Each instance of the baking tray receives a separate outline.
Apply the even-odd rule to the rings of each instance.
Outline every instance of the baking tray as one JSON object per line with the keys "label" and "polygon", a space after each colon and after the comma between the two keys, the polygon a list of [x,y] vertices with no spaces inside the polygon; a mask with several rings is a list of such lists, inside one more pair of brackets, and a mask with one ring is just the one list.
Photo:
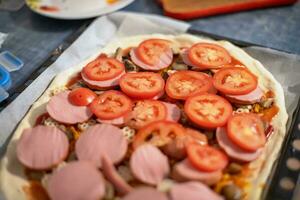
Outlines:
{"label": "baking tray", "polygon": [[[287,128],[288,133],[284,141],[279,158],[275,164],[272,170],[269,180],[265,186],[264,193],[263,191],[262,199],[269,200],[300,200],[300,182],[299,169],[293,170],[287,167],[287,161],[292,158],[296,158],[300,159],[300,102],[298,98],[298,103],[296,111],[289,118],[291,126]],[[86,28],[91,22],[86,22],[76,31],[52,52],[43,64],[39,66],[35,72],[28,79],[24,84],[11,93],[10,97],[4,101],[0,103],[0,112],[10,103],[23,91],[48,67],[63,53],[65,49],[71,45],[77,38]],[[192,27],[187,32],[191,34],[207,37],[218,40],[226,40],[240,47],[244,47],[257,46],[263,47],[263,46],[229,38],[209,33],[196,29]]]}

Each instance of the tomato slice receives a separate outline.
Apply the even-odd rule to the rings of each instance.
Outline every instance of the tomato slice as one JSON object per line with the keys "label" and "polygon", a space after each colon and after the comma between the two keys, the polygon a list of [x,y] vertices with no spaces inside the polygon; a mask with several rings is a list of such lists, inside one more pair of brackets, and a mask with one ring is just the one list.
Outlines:
{"label": "tomato slice", "polygon": [[250,71],[245,68],[241,67],[233,67],[229,68],[224,68],[215,73],[213,77],[213,82],[216,89],[225,94],[232,95],[243,95],[251,92],[251,91],[255,90],[258,84],[257,77],[250,72]]}
{"label": "tomato slice", "polygon": [[170,47],[171,42],[167,40],[159,39],[150,39],[142,42],[137,48],[137,55],[140,60],[149,65],[153,65],[151,66],[158,64],[163,56],[165,55],[167,51],[172,51]]}
{"label": "tomato slice", "polygon": [[134,139],[133,143],[133,147],[134,149],[141,145],[145,143],[149,143],[156,146],[161,147],[179,137],[184,137],[185,133],[184,134],[185,129],[179,124],[175,122],[165,121],[159,121],[151,123],[139,130]]}
{"label": "tomato slice", "polygon": [[264,146],[266,142],[266,139],[263,122],[259,116],[253,113],[243,113],[241,114],[236,114],[231,117],[228,121],[227,128],[227,132],[228,136],[232,142],[233,142],[241,148],[247,151],[253,152],[260,148]]}
{"label": "tomato slice", "polygon": [[125,95],[118,91],[111,90],[103,93],[101,95],[94,99],[94,100],[90,105],[90,110],[100,119],[105,120],[109,120],[117,118],[126,114],[131,110],[132,106],[132,101]]}
{"label": "tomato slice", "polygon": [[131,112],[128,116],[128,119],[126,119],[128,125],[133,128],[138,129],[142,128],[142,127],[147,125],[152,122],[161,120],[165,120],[167,117],[167,109],[165,105],[161,102],[156,100],[141,100],[136,102]]}
{"label": "tomato slice", "polygon": [[196,95],[189,97],[186,101],[184,106],[184,110],[189,119],[193,122],[201,127],[210,129],[212,128],[216,128],[225,125],[229,117],[231,116],[232,112],[232,107],[230,103],[225,99],[217,95],[211,94],[196,94]]}
{"label": "tomato slice", "polygon": [[86,106],[90,104],[97,96],[93,91],[87,88],[78,88],[71,91],[68,96],[69,101],[73,104],[77,106]]}
{"label": "tomato slice", "polygon": [[113,58],[108,58],[101,56],[100,56],[94,60],[86,65],[83,69],[83,73],[91,80],[98,81],[102,81],[111,79],[116,77],[122,73],[125,69],[125,67],[123,63]]}
{"label": "tomato slice", "polygon": [[223,66],[221,65],[229,64],[231,61],[231,57],[228,51],[224,48],[218,45],[210,43],[198,43],[194,45],[188,50],[188,57],[191,63],[200,68],[219,68]]}
{"label": "tomato slice", "polygon": [[221,151],[215,148],[205,145],[205,146],[197,144],[191,144],[187,146],[187,152],[188,158],[192,165],[196,168],[201,171],[211,172],[224,169],[227,166],[228,162],[228,157]]}
{"label": "tomato slice", "polygon": [[189,71],[178,71],[171,75],[167,80],[165,89],[168,96],[174,99],[179,99],[183,100],[192,95],[196,93],[205,93],[209,91],[213,87],[212,78],[206,74],[201,72]]}
{"label": "tomato slice", "polygon": [[164,87],[164,81],[162,77],[158,74],[153,72],[139,72],[137,73],[128,73],[123,76],[122,77],[120,81],[120,86],[122,91],[129,96],[138,99],[145,99],[152,98],[163,91]]}

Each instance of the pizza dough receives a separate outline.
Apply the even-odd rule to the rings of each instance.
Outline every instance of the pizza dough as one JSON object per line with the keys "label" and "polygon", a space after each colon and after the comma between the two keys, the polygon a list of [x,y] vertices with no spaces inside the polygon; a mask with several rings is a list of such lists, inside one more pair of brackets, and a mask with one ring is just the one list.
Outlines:
{"label": "pizza dough", "polygon": [[215,41],[186,34],[176,36],[170,35],[152,34],[154,35],[145,35],[130,37],[115,41],[109,44],[99,52],[97,52],[87,60],[57,75],[46,91],[33,105],[16,129],[9,144],[5,155],[1,161],[0,172],[1,192],[6,199],[11,199],[26,200],[26,195],[23,190],[24,186],[28,185],[24,172],[23,167],[16,158],[16,142],[20,137],[23,130],[33,126],[37,117],[46,111],[46,104],[49,100],[51,96],[51,91],[58,87],[65,85],[72,76],[81,71],[82,67],[97,57],[101,53],[106,53],[111,54],[119,47],[124,48],[136,46],[143,40],[151,38],[158,38],[170,40],[182,46],[191,46],[191,44],[198,42],[210,42],[220,45],[229,51],[232,57],[238,60],[250,70],[254,74],[259,77],[259,85],[262,90],[271,90],[276,94],[275,103],[279,108],[279,112],[273,119],[271,123],[274,128],[274,132],[269,139],[260,157],[249,165],[252,170],[251,176],[245,178],[249,180],[251,184],[246,191],[248,199],[254,200],[259,199],[264,188],[261,186],[265,184],[277,158],[286,133],[286,124],[288,117],[285,107],[284,93],[282,88],[270,72],[266,70],[260,62],[254,59],[241,49],[226,41]]}

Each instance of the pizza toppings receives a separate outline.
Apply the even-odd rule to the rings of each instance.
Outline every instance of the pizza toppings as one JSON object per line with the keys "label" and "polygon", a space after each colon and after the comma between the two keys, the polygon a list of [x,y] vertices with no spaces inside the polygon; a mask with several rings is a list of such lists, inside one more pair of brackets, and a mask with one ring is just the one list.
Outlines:
{"label": "pizza toppings", "polygon": [[22,164],[28,168],[35,170],[43,170],[50,169],[57,166],[59,164],[67,157],[69,148],[69,143],[67,138],[65,134],[59,129],[55,127],[50,127],[39,125],[33,128],[29,128],[24,130],[17,144],[17,151],[16,149],[18,159]]}
{"label": "pizza toppings", "polygon": [[95,81],[104,81],[112,79],[116,77],[122,73],[125,69],[125,68],[124,64],[116,59],[112,58],[97,57],[94,61],[93,61],[88,64],[84,67],[82,72],[86,75],[88,79]]}
{"label": "pizza toppings", "polygon": [[51,98],[47,105],[47,111],[50,116],[57,121],[67,124],[73,124],[80,123],[86,121],[91,117],[93,113],[91,112],[87,106],[79,106],[75,105],[70,102],[69,97],[70,91],[64,91],[66,92],[62,92]]}
{"label": "pizza toppings", "polygon": [[144,145],[138,147],[133,153],[130,159],[130,167],[133,174],[136,178],[144,183],[150,184],[151,185],[155,185],[161,182],[169,173],[170,169],[167,157],[161,153],[161,151],[156,147],[152,145],[148,144],[144,144]]}
{"label": "pizza toppings", "polygon": [[177,184],[172,187],[170,191],[170,194],[171,200],[183,200],[181,199],[188,200],[194,200],[198,199],[205,200],[223,200],[223,198],[212,190],[207,186],[199,182],[193,181],[184,183],[180,184]]}
{"label": "pizza toppings", "polygon": [[128,116],[127,123],[127,125],[136,129],[139,129],[153,122],[166,119],[167,117],[167,111],[166,107],[161,101],[151,100],[141,100],[136,102],[131,112]]}
{"label": "pizza toppings", "polygon": [[166,194],[155,189],[156,188],[148,187],[141,187],[134,190],[127,195],[123,198],[121,199],[124,200],[142,200],[140,199],[147,200],[168,200],[168,198]]}
{"label": "pizza toppings", "polygon": [[190,120],[201,127],[208,128],[216,128],[225,125],[229,117],[231,116],[232,112],[232,107],[230,103],[225,99],[217,95],[211,94],[199,94],[192,96],[187,99],[184,106],[184,110]]}
{"label": "pizza toppings", "polygon": [[228,163],[228,159],[227,157],[224,153],[217,149],[209,146],[205,146],[197,144],[189,144],[187,147],[187,152],[188,158],[192,165],[196,168],[200,170],[200,171],[211,172],[224,169],[227,165]]}
{"label": "pizza toppings", "polygon": [[51,199],[56,200],[66,200],[97,199],[103,199],[105,192],[105,183],[102,175],[94,165],[89,162],[83,161],[78,161],[69,163],[64,167],[60,169],[56,170],[50,178],[47,189],[49,195]]}
{"label": "pizza toppings", "polygon": [[129,112],[131,110],[132,106],[132,101],[125,95],[118,91],[113,90],[109,90],[101,94],[96,98],[94,100],[90,105],[89,107],[92,112],[100,119],[105,120],[111,120],[123,116]]}
{"label": "pizza toppings", "polygon": [[235,160],[245,162],[249,162],[255,160],[261,153],[262,152],[261,149],[259,149],[254,152],[245,151],[245,150],[241,148],[232,141],[231,140],[228,136],[228,135],[227,131],[225,127],[221,127],[223,128],[218,128],[216,132],[216,137],[217,141],[220,146],[226,153],[229,157]]}
{"label": "pizza toppings", "polygon": [[266,142],[266,138],[265,133],[263,121],[261,119],[258,115],[250,113],[241,113],[243,114],[238,114],[234,115],[228,120],[227,129],[228,136],[232,142],[233,141],[236,144],[241,148],[247,151],[253,152],[260,148],[262,148]]}
{"label": "pizza toppings", "polygon": [[103,155],[101,163],[102,163],[102,166],[103,172],[107,180],[111,182],[116,188],[119,194],[122,195],[122,196],[127,194],[128,193],[134,189],[121,177],[110,159],[105,155]]}
{"label": "pizza toppings", "polygon": [[73,104],[77,106],[86,106],[90,104],[96,97],[97,95],[91,90],[87,88],[79,88],[72,90],[69,94],[69,101]]}
{"label": "pizza toppings", "polygon": [[217,170],[212,172],[201,171],[195,168],[188,159],[186,159],[174,165],[172,173],[172,177],[176,180],[180,182],[191,181],[199,181],[205,184],[209,185],[213,185],[217,183],[220,180],[222,176],[222,172],[221,170]]}
{"label": "pizza toppings", "polygon": [[213,86],[212,82],[212,78],[210,77],[206,74],[201,72],[189,71],[178,71],[171,75],[168,79],[166,85],[166,91],[169,97],[176,99],[183,100],[192,95],[198,93],[205,93],[209,91]]}
{"label": "pizza toppings", "polygon": [[250,72],[250,71],[245,68],[241,67],[227,67],[229,68],[224,68],[215,73],[213,78],[214,80],[214,84],[215,88],[224,94],[231,95],[244,95],[256,89],[258,84],[257,77]]}
{"label": "pizza toppings", "polygon": [[[37,126],[44,123],[43,117],[33,129],[25,130],[18,144],[17,156],[21,163],[32,170],[52,170],[53,177],[47,190],[52,199],[109,199],[122,197],[126,200],[131,199],[190,199],[223,199],[204,185],[213,186],[214,190],[227,198],[227,193],[223,195],[224,182],[238,185],[239,177],[246,169],[243,163],[253,161],[261,155],[266,139],[264,126],[269,124],[279,108],[271,102],[267,106],[263,106],[267,100],[274,97],[265,92],[258,83],[258,78],[236,60],[221,46],[211,43],[198,43],[191,46],[178,47],[173,53],[171,49],[175,45],[170,41],[159,39],[150,39],[142,42],[136,47],[131,47],[124,51],[118,48],[115,54],[103,54],[85,66],[71,84],[77,87],[66,87],[73,91],[64,91],[52,97],[47,106],[48,118],[57,123],[56,127]],[[239,161],[241,170],[237,173],[229,173],[233,161]],[[81,183],[75,186],[76,192],[70,194],[73,181]],[[68,163],[72,160],[79,160],[54,168],[66,159]],[[144,184],[158,187],[156,189],[148,187],[135,188]],[[101,173],[97,168],[101,169],[107,179],[104,183]],[[129,62],[135,67],[127,67]],[[33,149],[41,149],[37,154]],[[167,187],[161,187],[167,182],[169,183]],[[95,177],[89,178],[93,172]],[[184,67],[173,66],[182,64]],[[65,128],[59,130],[60,125]],[[50,132],[47,128],[54,128]],[[184,182],[180,184],[173,181]]]}
{"label": "pizza toppings", "polygon": [[91,127],[81,135],[76,143],[75,150],[77,156],[79,160],[85,160],[93,162],[98,168],[102,166],[101,158],[104,154],[109,157],[113,163],[119,163],[124,157],[127,151],[127,145],[128,147],[127,141],[123,134],[122,130],[114,126],[107,124],[103,124],[99,125],[95,125]]}
{"label": "pizza toppings", "polygon": [[220,46],[215,44],[205,43],[198,43],[189,48],[188,53],[188,57],[189,61],[194,65],[192,66],[196,66],[201,69],[219,68],[223,65],[229,64],[231,61],[231,57],[227,50]]}
{"label": "pizza toppings", "polygon": [[136,99],[145,99],[152,98],[162,92],[164,88],[164,81],[162,77],[158,74],[153,72],[139,72],[135,73],[128,73],[121,78],[120,82],[120,86],[122,91],[129,96]]}
{"label": "pizza toppings", "polygon": [[149,39],[151,40],[146,40],[140,44],[137,48],[132,49],[130,53],[131,58],[134,63],[145,70],[156,71],[166,68],[171,65],[171,64],[173,60],[173,53],[170,47],[170,42],[166,40],[158,39]]}
{"label": "pizza toppings", "polygon": [[159,147],[163,146],[167,144],[173,140],[180,137],[184,137],[184,128],[179,124],[174,122],[164,121],[158,121],[150,124],[146,126],[139,130],[134,139],[133,144],[133,148],[135,149],[141,145],[145,143],[148,143]]}

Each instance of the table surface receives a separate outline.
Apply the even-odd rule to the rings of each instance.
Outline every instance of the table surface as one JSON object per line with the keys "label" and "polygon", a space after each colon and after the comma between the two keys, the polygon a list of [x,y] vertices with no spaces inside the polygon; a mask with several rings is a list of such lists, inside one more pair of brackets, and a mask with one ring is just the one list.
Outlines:
{"label": "table surface", "polygon": [[[296,54],[300,54],[300,47],[299,43],[300,31],[300,2],[290,6],[264,9],[217,16],[193,20],[187,22],[192,24],[193,28],[210,33],[235,39],[251,43],[265,46]],[[7,39],[4,43],[1,50],[9,50],[22,59],[26,63],[20,71],[12,73],[13,84],[9,92],[12,93],[17,87],[21,86],[24,82],[49,56],[49,54],[71,35],[83,24],[88,20],[82,20],[68,21],[51,19],[40,16],[32,12],[25,6],[16,12],[0,11],[0,32],[8,33],[9,35]],[[158,14],[162,15],[162,10],[154,1],[144,0],[138,0],[122,10]]]}

